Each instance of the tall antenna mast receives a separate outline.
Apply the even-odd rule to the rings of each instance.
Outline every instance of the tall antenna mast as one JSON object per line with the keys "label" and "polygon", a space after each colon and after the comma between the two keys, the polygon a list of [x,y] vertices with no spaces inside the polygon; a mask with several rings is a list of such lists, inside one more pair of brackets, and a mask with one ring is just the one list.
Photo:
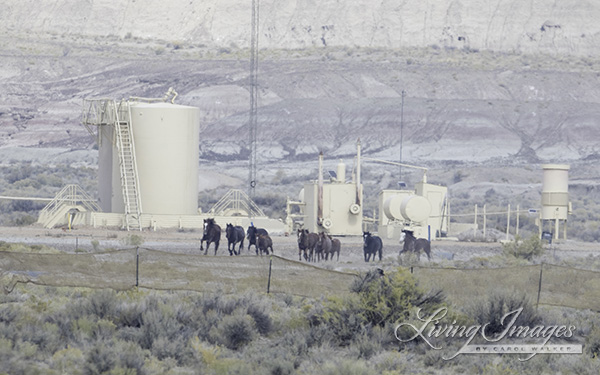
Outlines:
{"label": "tall antenna mast", "polygon": [[406,94],[405,90],[402,90],[401,95],[401,108],[400,129],[400,137],[399,158],[399,181],[402,181],[402,166],[401,164],[403,161],[402,155],[403,151],[402,149],[403,145],[404,119],[404,102],[405,94]]}
{"label": "tall antenna mast", "polygon": [[255,195],[255,189],[257,182],[257,112],[258,90],[257,78],[258,74],[258,48],[259,4],[259,0],[252,0],[251,38],[250,55],[250,102],[249,125],[249,179],[248,194],[252,199]]}

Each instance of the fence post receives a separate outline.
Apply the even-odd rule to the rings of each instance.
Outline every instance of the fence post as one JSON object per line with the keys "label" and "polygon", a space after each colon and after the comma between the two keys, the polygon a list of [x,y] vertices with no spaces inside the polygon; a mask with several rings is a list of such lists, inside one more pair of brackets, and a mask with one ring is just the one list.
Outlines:
{"label": "fence post", "polygon": [[538,292],[536,306],[536,311],[539,307],[539,304],[541,292],[542,283],[543,265],[543,261],[540,265],[540,272],[539,279]]}
{"label": "fence post", "polygon": [[76,246],[75,251],[78,252],[78,236],[76,236]]}
{"label": "fence post", "polygon": [[271,293],[270,292],[271,275],[272,267],[272,256],[270,256],[269,269],[268,281],[267,290],[267,294]]}
{"label": "fence post", "polygon": [[135,284],[136,288],[139,287],[139,246],[136,246],[136,282]]}

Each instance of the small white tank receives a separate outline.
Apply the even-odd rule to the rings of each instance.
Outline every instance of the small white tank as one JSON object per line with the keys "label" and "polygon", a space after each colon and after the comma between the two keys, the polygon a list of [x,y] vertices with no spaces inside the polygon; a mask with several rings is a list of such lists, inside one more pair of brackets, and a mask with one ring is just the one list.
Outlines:
{"label": "small white tank", "polygon": [[542,165],[543,170],[542,195],[542,220],[549,220],[557,219],[561,220],[567,220],[569,203],[568,190],[568,177],[569,165],[551,164]]}
{"label": "small white tank", "polygon": [[341,183],[345,183],[345,176],[346,166],[345,164],[341,159],[337,166],[337,173],[336,171],[337,177],[337,181]]}

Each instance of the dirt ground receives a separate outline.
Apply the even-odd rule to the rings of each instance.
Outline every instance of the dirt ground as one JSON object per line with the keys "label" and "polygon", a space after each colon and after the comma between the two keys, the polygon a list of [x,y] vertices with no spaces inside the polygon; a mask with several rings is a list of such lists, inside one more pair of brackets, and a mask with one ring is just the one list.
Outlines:
{"label": "dirt ground", "polygon": [[[0,241],[33,245],[45,245],[66,252],[93,252],[114,249],[130,248],[126,241],[128,237],[135,234],[144,238],[141,247],[158,250],[189,254],[203,254],[199,248],[201,231],[184,231],[170,230],[133,232],[111,229],[77,228],[71,230],[55,229],[47,229],[35,226],[29,227],[0,227]],[[342,245],[340,260],[324,261],[314,264],[320,267],[342,271],[364,271],[372,267],[387,268],[398,266],[401,260],[398,255],[401,247],[398,242],[391,240],[384,240],[383,260],[365,263],[363,256],[361,237],[340,237]],[[476,258],[486,258],[502,254],[502,243],[482,243],[442,240],[432,242],[432,263],[449,266],[461,261],[467,261]],[[547,246],[546,256],[557,263],[563,260],[600,254],[600,244],[564,240],[559,243]],[[274,253],[287,259],[298,260],[297,240],[295,236],[273,236]],[[218,255],[228,255],[226,240],[223,235],[218,251]],[[248,253],[246,240],[241,254],[255,254],[253,249]],[[207,256],[215,255],[212,244]],[[421,263],[427,264],[426,256],[421,256]]]}

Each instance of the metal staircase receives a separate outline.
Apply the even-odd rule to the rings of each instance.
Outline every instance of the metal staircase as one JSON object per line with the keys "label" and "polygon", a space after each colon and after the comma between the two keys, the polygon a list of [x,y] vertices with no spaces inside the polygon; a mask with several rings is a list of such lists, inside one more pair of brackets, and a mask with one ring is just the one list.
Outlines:
{"label": "metal staircase", "polygon": [[173,103],[178,94],[170,87],[163,98],[144,98],[132,97],[128,99],[124,99],[119,102],[111,99],[85,99],[82,117],[82,122],[90,134],[96,138],[99,145],[103,142],[101,127],[113,127],[114,135],[112,141],[116,144],[119,160],[121,185],[125,212],[125,226],[127,230],[142,230],[141,221],[142,208],[140,196],[140,187],[135,154],[135,148],[131,126],[131,103],[140,103],[169,102]]}
{"label": "metal staircase", "polygon": [[71,184],[72,185],[67,185],[56,195],[54,199],[43,208],[37,221],[47,228],[52,228],[63,221],[70,210],[75,209],[78,211],[100,212],[101,210],[94,199],[89,196],[80,186]]}
{"label": "metal staircase", "polygon": [[265,213],[260,209],[246,193],[238,189],[232,189],[227,193],[209,210],[208,214],[223,216],[237,216],[260,217],[266,217]]}
{"label": "metal staircase", "polygon": [[137,165],[135,157],[135,148],[131,129],[130,112],[129,102],[123,100],[118,107],[114,124],[117,147],[119,159],[121,183],[125,212],[125,225],[127,230],[142,230],[141,221],[141,212],[142,212],[139,188],[139,182],[137,170]]}

